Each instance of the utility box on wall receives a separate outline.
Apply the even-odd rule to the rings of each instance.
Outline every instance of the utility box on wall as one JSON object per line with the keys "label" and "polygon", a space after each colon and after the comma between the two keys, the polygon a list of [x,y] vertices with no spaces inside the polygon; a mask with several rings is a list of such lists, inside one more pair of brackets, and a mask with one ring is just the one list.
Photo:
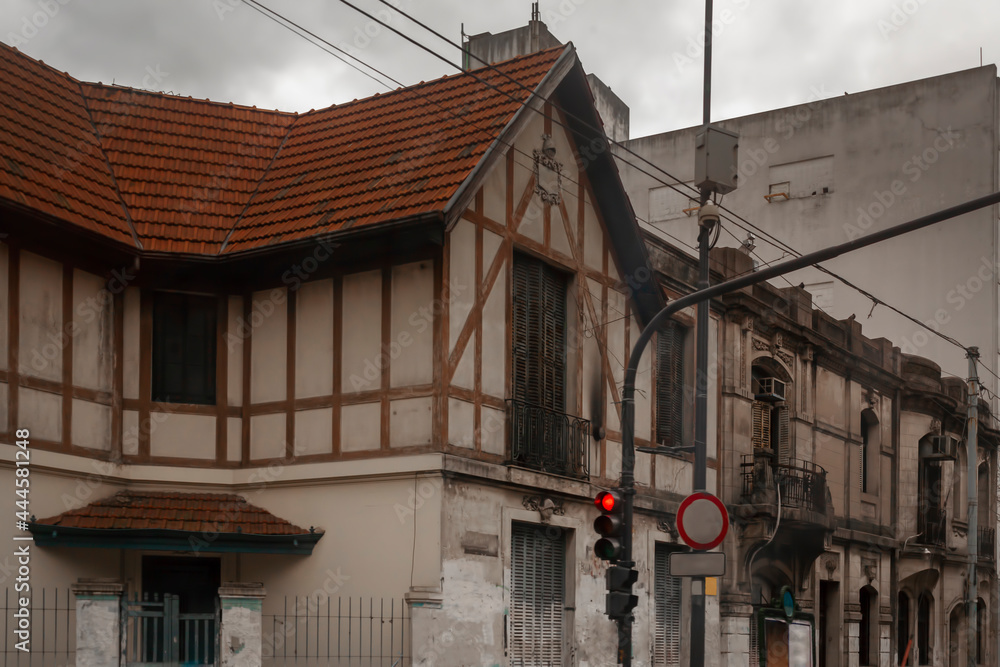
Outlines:
{"label": "utility box on wall", "polygon": [[736,189],[737,185],[738,145],[738,134],[719,128],[710,126],[695,134],[695,186],[700,189],[705,189],[720,194],[726,194]]}

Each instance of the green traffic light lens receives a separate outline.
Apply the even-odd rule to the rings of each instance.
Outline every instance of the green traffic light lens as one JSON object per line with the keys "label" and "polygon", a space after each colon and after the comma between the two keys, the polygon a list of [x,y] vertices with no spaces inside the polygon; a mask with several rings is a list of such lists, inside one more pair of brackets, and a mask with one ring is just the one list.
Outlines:
{"label": "green traffic light lens", "polygon": [[606,560],[612,560],[617,558],[620,553],[620,546],[616,541],[606,538],[602,538],[595,543],[594,550],[596,555],[600,558]]}

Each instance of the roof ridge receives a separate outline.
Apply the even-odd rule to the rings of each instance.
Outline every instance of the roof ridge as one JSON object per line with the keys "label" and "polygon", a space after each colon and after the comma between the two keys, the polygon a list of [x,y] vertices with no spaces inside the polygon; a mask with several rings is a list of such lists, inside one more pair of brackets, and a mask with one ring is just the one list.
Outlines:
{"label": "roof ridge", "polygon": [[299,115],[288,126],[285,135],[276,149],[270,161],[258,179],[254,188],[249,197],[247,198],[243,208],[238,215],[219,248],[217,254],[221,256],[224,252],[230,239],[239,225],[265,180],[282,149],[285,145],[296,125],[303,116]]}
{"label": "roof ridge", "polygon": [[97,142],[98,148],[107,168],[112,181],[112,186],[121,206],[131,235],[136,248],[141,250],[143,246],[134,224],[130,211],[125,201],[118,183],[114,168],[105,150],[101,134],[95,121],[81,82],[70,77],[76,84],[79,91],[81,102],[94,132]]}
{"label": "roof ridge", "polygon": [[231,101],[227,102],[205,98],[199,98],[160,91],[154,91],[117,84],[106,84],[102,82],[95,82],[79,81],[80,85],[85,85],[106,90],[114,90],[128,91],[134,94],[142,94],[181,101],[212,105],[214,106],[260,112],[264,114],[298,117],[302,113],[295,111],[286,111],[278,109],[269,109],[235,103]]}

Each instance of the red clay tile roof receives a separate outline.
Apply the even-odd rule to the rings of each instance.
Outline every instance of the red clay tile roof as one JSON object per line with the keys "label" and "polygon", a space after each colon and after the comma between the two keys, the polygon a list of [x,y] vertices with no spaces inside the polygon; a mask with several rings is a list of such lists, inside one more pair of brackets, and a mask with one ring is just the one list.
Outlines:
{"label": "red clay tile roof", "polygon": [[243,496],[232,494],[121,491],[113,496],[90,504],[83,508],[69,511],[54,517],[34,521],[36,525],[111,530],[171,530],[212,534],[275,535],[303,535],[310,532],[249,503]]}
{"label": "red clay tile roof", "polygon": [[[490,69],[464,73],[299,116],[98,84],[82,84],[6,46],[0,44],[0,118],[6,130],[0,137],[0,196],[131,245],[133,230],[142,249],[205,255],[238,252],[335,231],[442,211],[529,94],[526,89]],[[560,47],[504,62],[497,68],[533,91],[567,48]],[[476,80],[486,79],[502,93]]]}

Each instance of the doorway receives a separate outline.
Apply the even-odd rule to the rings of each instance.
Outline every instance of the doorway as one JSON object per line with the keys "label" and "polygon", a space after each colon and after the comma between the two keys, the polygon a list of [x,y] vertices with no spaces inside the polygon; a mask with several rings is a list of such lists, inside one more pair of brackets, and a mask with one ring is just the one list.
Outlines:
{"label": "doorway", "polygon": [[126,602],[123,619],[127,645],[127,664],[203,666],[215,665],[217,652],[218,604],[218,592],[221,582],[221,564],[219,558],[159,556],[142,556],[142,595]]}
{"label": "doorway", "polygon": [[820,581],[819,617],[819,644],[818,659],[819,667],[839,667],[841,652],[841,613],[839,582],[833,581]]}

